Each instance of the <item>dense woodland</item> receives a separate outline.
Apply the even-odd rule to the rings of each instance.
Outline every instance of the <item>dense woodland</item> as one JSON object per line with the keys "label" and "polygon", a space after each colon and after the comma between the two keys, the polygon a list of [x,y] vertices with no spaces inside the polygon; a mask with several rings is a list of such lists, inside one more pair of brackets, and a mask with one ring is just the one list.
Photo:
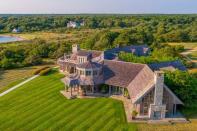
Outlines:
{"label": "dense woodland", "polygon": [[100,15],[94,16],[83,15],[75,16],[57,15],[39,16],[29,15],[25,16],[10,16],[8,17],[4,16],[0,16],[0,32],[10,32],[14,28],[20,28],[24,32],[40,31],[47,30],[52,30],[63,31],[66,26],[68,21],[72,20],[73,21],[84,21],[86,25],[82,28],[130,28],[130,32],[134,35],[130,39],[134,42],[140,42],[150,43],[153,41],[162,42],[166,42],[171,41],[169,42],[192,41],[197,41],[197,15],[137,15],[139,16],[133,15],[116,15],[104,16]]}
{"label": "dense woodland", "polygon": [[[191,66],[178,54],[185,49],[183,46],[172,46],[161,44],[167,42],[197,42],[197,15],[141,15],[137,16],[133,15],[123,16],[116,15],[110,16],[104,16],[100,15],[96,16],[61,16],[63,15],[55,16],[52,15],[48,16],[2,16],[0,19],[0,32],[2,33],[11,32],[13,28],[20,28],[24,32],[45,31],[49,31],[61,33],[64,33],[68,31],[72,31],[73,29],[66,29],[66,25],[68,21],[85,21],[85,26],[80,28],[87,29],[95,29],[95,32],[80,43],[82,48],[89,49],[104,50],[120,46],[131,45],[148,44],[151,49],[151,54],[146,57],[139,57],[123,52],[119,53],[119,58],[125,61],[141,63],[150,63],[175,60],[179,59],[186,65]],[[61,56],[66,52],[70,52],[71,48],[72,42],[56,42],[46,41],[39,39],[35,39],[25,44],[10,46],[0,46],[0,68],[4,69],[8,69],[21,67],[42,64],[44,59],[56,59]],[[189,103],[194,100],[196,100],[197,89],[196,88],[197,83],[196,76],[192,75],[187,72],[175,71],[177,72],[166,72],[166,83],[183,101]],[[75,30],[81,30],[79,29],[74,29]]]}

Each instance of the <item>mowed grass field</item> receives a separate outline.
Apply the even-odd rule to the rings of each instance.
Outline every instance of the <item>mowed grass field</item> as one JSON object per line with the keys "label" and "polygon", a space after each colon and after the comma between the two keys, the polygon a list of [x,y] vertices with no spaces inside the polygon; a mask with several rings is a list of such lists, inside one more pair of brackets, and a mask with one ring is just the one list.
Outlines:
{"label": "mowed grass field", "polygon": [[28,83],[4,96],[0,98],[0,130],[22,131],[37,130],[64,130],[68,131],[73,130],[96,130],[94,131],[107,130],[112,131],[112,130],[147,131],[196,131],[197,127],[197,120],[193,120],[190,124],[159,125],[138,124],[134,123],[127,123],[125,117],[124,108],[122,102],[108,98],[82,99],[67,100],[64,96],[60,94],[60,90],[64,90],[64,84],[59,80],[64,76],[54,71],[46,76],[41,76]]}
{"label": "mowed grass field", "polygon": [[17,84],[32,76],[34,71],[39,68],[44,67],[42,66],[31,66],[33,67],[18,68],[19,69],[4,70],[0,71],[0,93]]}
{"label": "mowed grass field", "polygon": [[123,129],[136,130],[136,125],[133,124],[127,125],[125,118],[124,110],[122,102],[111,99],[106,98],[90,99],[82,99],[68,100],[60,94],[60,90],[64,89],[64,84],[59,79],[63,76],[57,73],[46,76],[41,76],[12,92],[0,98],[0,130],[10,130],[14,131],[18,130],[22,131],[33,130],[121,130]]}

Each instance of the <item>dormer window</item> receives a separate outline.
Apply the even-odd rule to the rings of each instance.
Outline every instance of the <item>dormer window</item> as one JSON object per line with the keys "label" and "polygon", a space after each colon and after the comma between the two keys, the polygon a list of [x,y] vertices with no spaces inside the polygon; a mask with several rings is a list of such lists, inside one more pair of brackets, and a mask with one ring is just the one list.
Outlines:
{"label": "dormer window", "polygon": [[91,76],[91,71],[86,71],[86,76]]}
{"label": "dormer window", "polygon": [[86,57],[78,57],[78,63],[84,63],[88,60],[87,59]]}

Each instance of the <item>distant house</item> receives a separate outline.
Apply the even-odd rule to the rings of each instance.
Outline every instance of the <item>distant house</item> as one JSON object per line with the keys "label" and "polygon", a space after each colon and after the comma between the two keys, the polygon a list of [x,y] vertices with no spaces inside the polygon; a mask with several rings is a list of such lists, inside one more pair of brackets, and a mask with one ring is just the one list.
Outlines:
{"label": "distant house", "polygon": [[[60,71],[66,76],[62,80],[65,84],[65,91],[62,91],[62,94],[69,94],[70,97],[75,96],[79,97],[88,96],[96,96],[105,92],[105,95],[110,96],[114,96],[119,97],[123,99],[128,102],[131,106],[133,111],[138,111],[137,118],[140,119],[152,119],[150,120],[158,119],[162,119],[168,116],[173,116],[176,112],[177,105],[182,105],[183,103],[164,83],[164,73],[161,71],[154,71],[146,64],[142,64],[112,60],[106,60],[104,57],[104,51],[81,50],[79,45],[73,45],[72,49],[72,53],[64,56],[58,59],[58,63],[60,67]],[[129,48],[129,51],[133,53],[132,50],[137,48]],[[102,85],[105,85],[105,90],[103,91]],[[124,47],[120,50],[125,49]],[[127,96],[124,95],[127,94]]]}
{"label": "distant house", "polygon": [[85,22],[83,20],[81,23],[80,21],[80,26],[85,26]]}
{"label": "distant house", "polygon": [[187,69],[182,63],[180,60],[176,60],[174,61],[161,62],[157,63],[149,64],[149,66],[153,71],[160,70],[168,70],[173,71],[177,69],[182,71],[186,71]]}
{"label": "distant house", "polygon": [[18,28],[14,28],[12,31],[12,33],[20,33],[22,31]]}
{"label": "distant house", "polygon": [[84,21],[80,22],[70,21],[67,23],[67,28],[78,28],[85,25]]}
{"label": "distant house", "polygon": [[105,58],[111,60],[116,58],[120,52],[122,52],[131,53],[138,56],[145,56],[149,55],[150,52],[150,48],[146,45],[130,45],[132,46],[127,46],[114,48],[109,50],[105,51]]}

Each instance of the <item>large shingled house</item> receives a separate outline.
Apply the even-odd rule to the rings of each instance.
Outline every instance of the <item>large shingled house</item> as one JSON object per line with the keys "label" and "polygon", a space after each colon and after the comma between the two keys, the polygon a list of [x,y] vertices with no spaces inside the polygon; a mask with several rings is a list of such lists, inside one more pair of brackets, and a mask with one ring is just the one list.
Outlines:
{"label": "large shingled house", "polygon": [[101,88],[103,85],[107,86],[107,95],[115,95],[119,96],[124,95],[126,91],[130,97],[128,99],[132,105],[132,108],[138,112],[138,118],[155,119],[161,119],[176,113],[177,105],[182,105],[183,103],[164,83],[164,76],[163,72],[159,71],[153,71],[148,65],[144,64],[139,64],[133,63],[114,60],[108,60],[104,59],[104,52],[100,51],[95,51],[81,50],[78,45],[73,45],[72,49],[72,53],[69,55],[65,55],[57,60],[60,67],[60,71],[64,73],[66,77],[61,80],[65,83],[65,86],[70,88],[66,88],[64,92],[68,92],[72,95],[80,96],[87,95],[95,95],[102,92]]}

